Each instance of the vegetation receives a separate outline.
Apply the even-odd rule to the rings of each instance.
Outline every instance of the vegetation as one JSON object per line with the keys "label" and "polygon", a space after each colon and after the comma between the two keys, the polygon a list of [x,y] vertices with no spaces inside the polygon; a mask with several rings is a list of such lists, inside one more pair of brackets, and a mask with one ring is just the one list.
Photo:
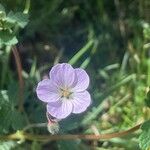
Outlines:
{"label": "vegetation", "polygon": [[[77,149],[86,150],[90,149],[99,150],[141,150],[148,150],[150,147],[150,42],[150,30],[149,1],[147,0],[91,0],[87,1],[83,0],[44,0],[32,1],[28,0],[24,1],[16,0],[1,0],[0,11],[0,150],[8,150],[12,149],[19,150],[29,149],[34,150],[50,149],[57,150],[79,150]],[[60,122],[60,130],[58,134],[53,136],[47,131],[47,121],[45,113],[45,105],[38,100],[35,91],[38,82],[47,75],[51,67],[59,62],[68,62],[76,68],[80,67],[85,69],[88,73],[90,77],[90,86],[89,90],[91,94],[93,103],[89,109],[85,113],[78,115],[72,115]],[[108,133],[117,133],[116,136],[96,139],[96,135],[102,136]],[[87,137],[80,137],[81,134],[93,136]],[[123,135],[118,133],[128,130]],[[64,140],[65,135],[70,135]]]}

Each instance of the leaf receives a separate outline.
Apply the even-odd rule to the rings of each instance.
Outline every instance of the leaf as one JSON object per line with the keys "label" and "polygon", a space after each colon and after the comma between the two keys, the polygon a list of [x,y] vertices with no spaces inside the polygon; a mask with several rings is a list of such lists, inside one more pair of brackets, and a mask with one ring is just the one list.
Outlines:
{"label": "leaf", "polygon": [[12,23],[17,23],[19,27],[23,28],[27,25],[28,21],[28,15],[26,14],[24,14],[20,12],[14,13],[12,11],[10,12],[9,12],[7,16],[6,21]]}
{"label": "leaf", "polygon": [[8,133],[10,124],[11,124],[10,115],[11,113],[8,108],[4,108],[4,106],[2,110],[1,108],[0,115],[0,123],[1,121],[0,126],[0,133]]}
{"label": "leaf", "polygon": [[5,12],[5,7],[4,9],[3,5],[0,4],[0,12]]}
{"label": "leaf", "polygon": [[0,142],[0,150],[12,150],[12,148],[13,148],[18,144],[16,142],[12,141],[6,141],[4,142]]}
{"label": "leaf", "polygon": [[150,120],[147,121],[141,126],[142,132],[139,138],[139,143],[140,147],[144,150],[148,150],[150,147]]}
{"label": "leaf", "polygon": [[3,23],[3,27],[6,29],[11,30],[11,28],[13,28],[16,24],[17,23],[13,22],[4,21]]}
{"label": "leaf", "polygon": [[15,110],[14,110],[11,115],[11,124],[14,130],[18,130],[21,129],[26,125],[25,118],[22,114]]}
{"label": "leaf", "polygon": [[57,142],[58,150],[71,150],[69,149],[74,150],[81,150],[79,149],[84,150],[89,150],[90,148],[85,145],[85,144],[80,141],[82,140],[76,139],[78,140],[70,141],[71,140],[67,141],[61,141]]}
{"label": "leaf", "polygon": [[11,114],[10,109],[11,111],[10,106],[10,105],[7,93],[7,91],[0,91],[0,133],[7,133],[9,129],[9,127],[11,123],[10,116]]}
{"label": "leaf", "polygon": [[1,31],[0,34],[0,45],[14,45],[18,43],[18,41],[16,37],[17,36],[15,36],[11,33],[9,31],[5,30],[6,31]]}
{"label": "leaf", "polygon": [[64,121],[61,121],[60,124],[60,131],[62,132],[66,132],[72,130],[76,128],[80,125],[81,125],[82,121],[82,120],[84,116],[82,113],[82,115],[78,114],[79,115],[72,115]]}
{"label": "leaf", "polygon": [[135,101],[139,103],[143,103],[143,101],[146,97],[145,88],[146,90],[146,88],[144,84],[139,82],[138,84],[137,82],[137,86],[135,90]]}
{"label": "leaf", "polygon": [[150,108],[150,91],[148,91],[147,96],[145,99],[146,106]]}
{"label": "leaf", "polygon": [[8,89],[8,93],[10,101],[12,102],[14,106],[17,106],[18,104],[19,88],[18,83],[14,81],[13,80],[10,84],[9,82]]}
{"label": "leaf", "polygon": [[150,40],[150,27],[149,26],[143,30],[143,32],[145,39]]}
{"label": "leaf", "polygon": [[25,120],[25,116],[18,112],[14,107],[14,102],[11,101],[11,96],[10,98],[9,92],[5,91],[0,91],[0,133],[8,133],[11,126],[14,130],[17,130],[23,128],[26,124]]}
{"label": "leaf", "polygon": [[0,3],[0,19],[4,19],[2,18],[6,17],[5,9]]}

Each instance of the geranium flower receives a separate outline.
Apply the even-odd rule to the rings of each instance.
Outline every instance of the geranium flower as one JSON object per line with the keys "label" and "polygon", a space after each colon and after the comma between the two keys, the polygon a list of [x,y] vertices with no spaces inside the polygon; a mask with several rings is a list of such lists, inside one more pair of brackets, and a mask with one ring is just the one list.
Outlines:
{"label": "geranium flower", "polygon": [[90,104],[91,102],[91,98],[89,93],[86,89],[88,88],[89,84],[89,77],[87,73],[82,69],[78,68],[74,69],[71,65],[66,63],[61,63],[63,64],[58,64],[52,67],[52,68],[49,74],[50,79],[45,79],[38,83],[38,85],[36,91],[38,98],[42,101],[47,103],[47,112],[54,117],[58,119],[62,119],[67,117],[68,116],[72,113],[77,114],[85,111]]}

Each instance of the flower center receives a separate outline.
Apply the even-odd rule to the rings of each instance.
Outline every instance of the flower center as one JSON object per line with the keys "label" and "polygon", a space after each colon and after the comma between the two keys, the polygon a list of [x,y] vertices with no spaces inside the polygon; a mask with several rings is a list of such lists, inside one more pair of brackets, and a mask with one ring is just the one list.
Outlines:
{"label": "flower center", "polygon": [[71,94],[71,92],[67,89],[61,89],[62,93],[61,91],[61,96],[66,98],[69,99],[69,97]]}

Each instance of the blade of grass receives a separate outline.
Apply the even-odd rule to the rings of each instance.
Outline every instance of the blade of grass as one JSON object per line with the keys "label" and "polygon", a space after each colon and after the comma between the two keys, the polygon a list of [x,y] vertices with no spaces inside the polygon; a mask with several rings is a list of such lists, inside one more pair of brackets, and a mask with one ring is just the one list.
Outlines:
{"label": "blade of grass", "polygon": [[89,57],[87,57],[81,65],[80,67],[84,69],[88,66],[94,54],[96,53],[98,45],[98,41],[96,40],[95,39],[94,44]]}
{"label": "blade of grass", "polygon": [[30,71],[29,75],[31,78],[35,75],[37,63],[36,58],[34,58]]}
{"label": "blade of grass", "polygon": [[86,51],[88,51],[91,46],[92,46],[94,41],[92,40],[91,40],[82,48],[72,57],[68,63],[72,65],[74,65]]}
{"label": "blade of grass", "polygon": [[129,57],[129,53],[127,52],[126,52],[123,58],[123,60],[121,66],[121,70],[120,68],[121,73],[124,73],[128,62]]}

